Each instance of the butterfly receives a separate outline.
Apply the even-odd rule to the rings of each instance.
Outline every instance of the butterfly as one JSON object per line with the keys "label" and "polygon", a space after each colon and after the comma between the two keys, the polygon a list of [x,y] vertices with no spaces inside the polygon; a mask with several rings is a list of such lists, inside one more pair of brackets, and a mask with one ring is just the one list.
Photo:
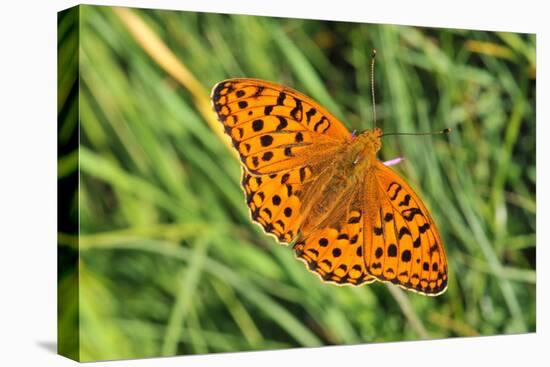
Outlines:
{"label": "butterfly", "polygon": [[296,256],[325,281],[340,284],[360,285],[378,281],[395,283],[405,289],[428,295],[438,295],[446,290],[448,277],[446,256],[440,234],[425,205],[403,178],[375,157],[381,146],[382,129],[369,129],[356,136],[317,102],[294,89],[264,80],[243,78],[224,80],[213,87],[211,97],[213,108],[238,154],[242,163],[242,184],[252,220],[283,244],[292,244]]}

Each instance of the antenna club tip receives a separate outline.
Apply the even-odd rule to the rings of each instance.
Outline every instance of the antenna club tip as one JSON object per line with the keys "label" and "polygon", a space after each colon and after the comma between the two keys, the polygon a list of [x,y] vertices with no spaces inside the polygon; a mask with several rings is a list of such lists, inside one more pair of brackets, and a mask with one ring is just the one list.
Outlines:
{"label": "antenna club tip", "polygon": [[377,53],[376,49],[372,49],[372,57],[374,58],[375,57]]}
{"label": "antenna club tip", "polygon": [[442,132],[445,134],[450,134],[452,131],[452,129],[450,128],[445,128]]}

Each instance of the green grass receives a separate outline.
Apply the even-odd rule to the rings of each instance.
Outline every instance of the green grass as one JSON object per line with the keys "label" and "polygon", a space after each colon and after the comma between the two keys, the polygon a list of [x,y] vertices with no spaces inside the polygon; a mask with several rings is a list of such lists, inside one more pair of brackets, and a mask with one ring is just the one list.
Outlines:
{"label": "green grass", "polygon": [[[147,10],[115,11],[109,7],[82,6],[81,10],[80,53],[80,305],[80,356],[82,360],[131,358],[170,355],[499,334],[535,331],[535,35],[361,24]],[[214,113],[206,109],[210,87],[228,77],[256,77],[285,84],[312,96],[342,120],[350,130],[372,128],[370,93],[370,52],[375,47],[378,53],[375,73],[378,123],[386,132],[415,132],[454,129],[448,137],[384,137],[380,158],[407,157],[397,168],[427,203],[444,239],[450,268],[448,292],[437,298],[425,297],[378,284],[356,288],[322,284],[286,247],[278,245],[250,221],[239,183],[240,167],[214,122]],[[180,68],[189,72],[182,77],[156,58],[128,21],[133,13],[175,56]],[[61,233],[63,252],[75,248],[74,236]],[[76,168],[74,154],[63,160],[63,176]]]}

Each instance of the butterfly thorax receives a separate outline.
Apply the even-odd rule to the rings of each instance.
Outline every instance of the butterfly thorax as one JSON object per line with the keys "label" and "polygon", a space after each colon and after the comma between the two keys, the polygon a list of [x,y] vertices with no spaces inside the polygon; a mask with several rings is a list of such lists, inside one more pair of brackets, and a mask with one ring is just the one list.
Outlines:
{"label": "butterfly thorax", "polygon": [[361,179],[372,165],[376,158],[377,153],[381,147],[381,139],[382,131],[378,128],[370,129],[365,131],[351,141],[344,161],[341,161],[342,169],[350,179]]}

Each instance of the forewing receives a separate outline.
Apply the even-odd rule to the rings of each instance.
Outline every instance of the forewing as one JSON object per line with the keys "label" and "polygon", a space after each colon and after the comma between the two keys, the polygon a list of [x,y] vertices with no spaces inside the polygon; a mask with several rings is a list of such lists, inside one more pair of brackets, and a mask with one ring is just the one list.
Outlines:
{"label": "forewing", "polygon": [[284,86],[256,79],[230,79],[219,83],[212,90],[212,101],[214,109],[223,125],[247,170],[254,175],[271,174],[307,165],[317,156],[328,156],[331,150],[342,145],[346,140],[351,139],[351,134],[338,120],[316,102],[299,92]]}

